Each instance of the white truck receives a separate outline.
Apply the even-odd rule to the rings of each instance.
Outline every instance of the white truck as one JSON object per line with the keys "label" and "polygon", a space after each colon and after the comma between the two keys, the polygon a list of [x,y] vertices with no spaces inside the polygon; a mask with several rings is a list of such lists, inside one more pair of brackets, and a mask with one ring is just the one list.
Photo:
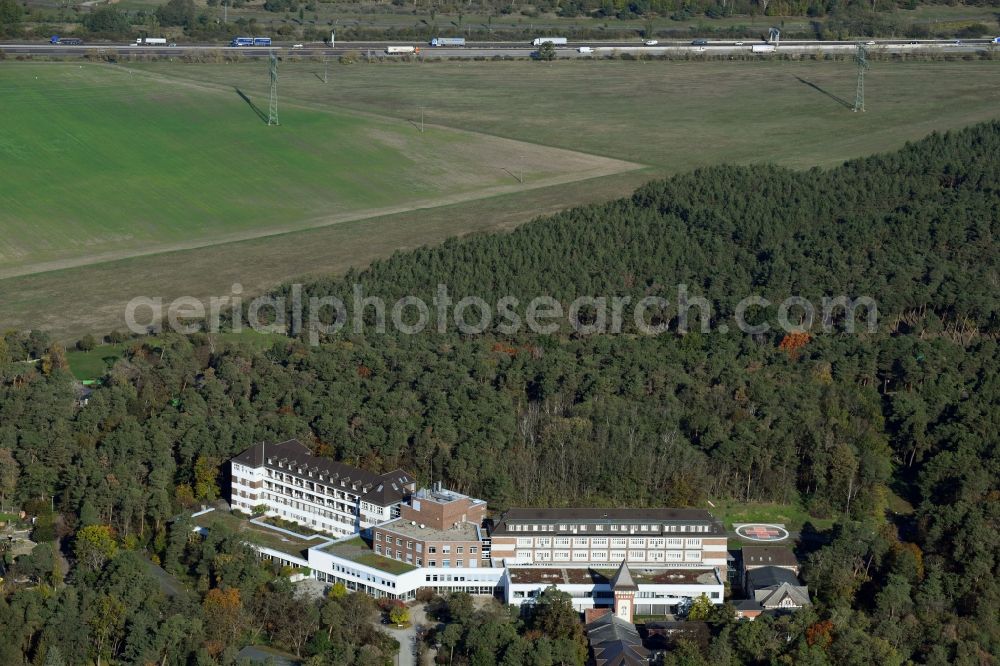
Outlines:
{"label": "white truck", "polygon": [[753,44],[751,48],[752,53],[771,53],[775,52],[776,48],[775,44]]}
{"label": "white truck", "polygon": [[167,42],[166,38],[140,37],[136,39],[135,46],[166,46]]}
{"label": "white truck", "polygon": [[387,46],[385,50],[386,54],[393,55],[402,55],[419,53],[419,48],[412,46]]}
{"label": "white truck", "polygon": [[566,37],[541,37],[533,39],[532,45],[536,47],[540,46],[546,43],[550,43],[554,45],[566,45],[568,41]]}

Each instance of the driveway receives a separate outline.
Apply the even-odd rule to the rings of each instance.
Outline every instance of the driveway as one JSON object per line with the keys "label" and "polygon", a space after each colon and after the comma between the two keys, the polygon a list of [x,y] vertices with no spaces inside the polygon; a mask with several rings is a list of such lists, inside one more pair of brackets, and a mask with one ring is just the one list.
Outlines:
{"label": "driveway", "polygon": [[[386,625],[380,624],[381,620],[377,620],[379,628],[394,637],[400,643],[400,649],[394,664],[398,666],[418,666],[415,654],[416,629],[418,625],[426,627],[428,623],[423,604],[418,603],[410,608],[411,623],[409,627],[400,629],[393,625]],[[425,654],[420,666],[433,664],[433,654]]]}

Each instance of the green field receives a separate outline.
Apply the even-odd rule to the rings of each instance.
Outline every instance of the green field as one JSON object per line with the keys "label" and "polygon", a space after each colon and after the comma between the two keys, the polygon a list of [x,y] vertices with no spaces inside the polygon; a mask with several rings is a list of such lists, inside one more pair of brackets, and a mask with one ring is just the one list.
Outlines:
{"label": "green field", "polygon": [[[423,131],[407,120],[285,105],[280,110],[281,127],[267,127],[257,113],[267,107],[267,94],[250,93],[248,103],[237,90],[242,84],[213,88],[172,82],[113,66],[45,64],[6,67],[0,90],[4,103],[4,131],[0,138],[0,277],[242,239],[521,189],[517,176],[533,187],[551,180],[604,175],[632,167],[617,162],[432,126]],[[266,81],[266,65],[257,64],[257,78]]]}
{"label": "green field", "polygon": [[[266,99],[260,64],[133,63],[131,79],[120,67],[4,63],[0,88],[31,89],[35,71],[70,78],[72,71],[85,72],[95,89],[88,94],[104,115],[86,108],[74,112],[88,121],[67,120],[86,137],[94,132],[126,149],[130,141],[116,138],[116,124],[130,137],[140,122],[127,112],[136,103],[186,142],[179,160],[191,153],[192,166],[153,162],[141,166],[142,172],[162,174],[163,191],[149,175],[145,184],[149,200],[124,186],[130,176],[113,163],[77,159],[73,169],[23,153],[32,146],[24,143],[18,158],[30,160],[34,174],[0,159],[0,253],[19,246],[26,254],[0,264],[0,270],[45,263],[50,253],[90,261],[107,253],[136,251],[136,238],[116,236],[96,223],[78,228],[58,212],[80,210],[76,201],[98,208],[134,236],[157,237],[154,245],[175,250],[0,280],[0,326],[44,326],[70,342],[83,333],[121,328],[124,303],[136,295],[226,295],[235,281],[244,285],[244,294],[261,292],[277,283],[312,274],[344,272],[397,250],[435,243],[458,234],[509,229],[540,214],[626,194],[649,178],[722,162],[773,162],[799,169],[898,148],[929,133],[996,117],[1000,107],[1000,61],[876,62],[867,79],[867,114],[853,114],[840,100],[854,101],[854,67],[850,62],[429,62],[330,66],[330,84],[321,83],[322,64],[284,62],[281,70],[282,128],[266,128],[233,92],[235,86],[256,100]],[[364,170],[369,157],[377,164],[388,149],[355,144],[353,161],[328,168],[313,149],[301,147],[282,158],[295,177],[272,168],[239,189],[246,196],[267,198],[267,218],[250,228],[250,221],[221,220],[220,230],[191,222],[189,216],[143,225],[124,205],[155,209],[168,195],[197,212],[218,206],[231,211],[240,201],[213,202],[233,189],[233,166],[219,167],[188,142],[190,132],[224,161],[245,150],[287,150],[274,136],[297,136],[328,148],[343,137],[330,138],[316,128],[378,126],[412,150],[413,141],[432,140],[461,157],[448,173],[475,170],[479,161],[492,160],[497,143],[532,151],[539,159],[524,185],[482,187],[464,192],[468,200],[445,193],[445,186],[413,174],[395,174],[424,188],[424,201],[413,201],[414,190],[381,173],[384,190],[333,200],[347,188],[336,175]],[[355,206],[359,217],[278,219],[309,207]],[[601,176],[593,154],[651,167]],[[17,123],[33,124],[38,145],[59,144],[48,124],[24,118],[28,109],[18,105]],[[192,99],[199,99],[218,116],[210,124],[224,140],[176,117],[206,114]],[[166,90],[162,103],[124,101],[134,91]],[[422,137],[412,124],[416,108],[424,105],[427,122],[435,127]],[[48,117],[42,92],[19,93],[18,99],[33,99],[40,120]],[[11,222],[7,200],[17,200],[23,212]],[[583,161],[571,169],[561,163],[564,155]],[[247,234],[244,240],[220,243],[227,234]],[[182,250],[193,236],[206,246]],[[50,199],[24,187],[37,182]],[[439,187],[440,197],[427,196],[426,190]]]}
{"label": "green field", "polygon": [[[867,77],[866,114],[853,114],[837,98],[853,105],[857,70],[851,61],[760,61],[744,62],[641,62],[631,61],[571,62],[451,62],[364,64],[333,68],[333,86],[316,85],[317,63],[289,63],[284,69],[283,89],[297,98],[321,106],[335,104],[405,118],[416,104],[425,105],[427,117],[444,125],[659,166],[668,173],[721,162],[773,162],[797,168],[835,164],[851,157],[891,149],[933,131],[957,127],[994,117],[1000,104],[1000,61],[875,63]],[[141,67],[175,77],[252,87],[254,65],[181,66],[153,62]]]}

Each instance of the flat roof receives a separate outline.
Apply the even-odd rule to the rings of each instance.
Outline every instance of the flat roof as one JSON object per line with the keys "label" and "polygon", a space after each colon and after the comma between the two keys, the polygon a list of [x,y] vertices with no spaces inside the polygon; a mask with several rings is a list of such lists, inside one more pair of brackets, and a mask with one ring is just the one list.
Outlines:
{"label": "flat roof", "polygon": [[479,530],[475,524],[467,522],[459,523],[458,526],[441,530],[417,523],[412,525],[412,521],[400,518],[374,527],[388,531],[405,537],[427,541],[479,541]]}
{"label": "flat roof", "polygon": [[249,519],[240,517],[224,511],[217,509],[193,518],[192,522],[198,527],[210,530],[222,527],[237,535],[242,539],[253,544],[265,547],[298,557],[305,558],[305,551],[310,547],[318,545],[336,537],[326,534],[317,534],[311,538],[300,538],[252,523]]}
{"label": "flat roof", "polygon": [[800,564],[790,548],[783,546],[759,545],[744,545],[742,548],[743,566],[775,566],[796,567]]}
{"label": "flat roof", "polygon": [[397,575],[417,569],[414,565],[375,554],[369,543],[359,536],[353,538],[328,544],[319,549],[325,552],[351,561],[358,564],[374,568],[390,574]]}
{"label": "flat roof", "polygon": [[[517,584],[592,585],[610,585],[617,570],[611,569],[541,567],[515,567],[508,568],[511,582]],[[713,570],[673,569],[642,569],[629,567],[633,580],[638,585],[648,585],[683,584],[716,585],[721,584]]]}

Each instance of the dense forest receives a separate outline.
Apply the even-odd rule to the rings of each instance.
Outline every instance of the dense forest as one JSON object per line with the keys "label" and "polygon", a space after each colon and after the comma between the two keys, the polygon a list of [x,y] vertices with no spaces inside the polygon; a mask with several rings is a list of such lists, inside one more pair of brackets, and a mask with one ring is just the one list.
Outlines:
{"label": "dense forest", "polygon": [[[0,507],[23,507],[35,516],[36,552],[13,563],[11,572],[40,584],[6,584],[0,597],[0,663],[227,663],[240,645],[256,639],[311,657],[315,664],[384,663],[394,649],[381,635],[337,632],[325,618],[357,614],[342,598],[304,604],[228,534],[197,538],[176,514],[220,495],[225,460],[255,441],[297,437],[323,454],[377,471],[405,468],[419,477],[484,497],[497,509],[513,505],[706,505],[706,500],[771,501],[795,505],[836,524],[801,553],[816,607],[788,618],[735,625],[722,611],[710,619],[704,642],[683,642],[671,656],[679,663],[994,663],[1000,651],[998,563],[1000,384],[998,222],[1000,218],[1000,122],[914,142],[896,153],[855,160],[833,169],[796,172],[768,166],[710,168],[648,184],[627,199],[567,211],[502,234],[453,239],[442,246],[397,254],[361,272],[304,284],[304,298],[336,295],[348,300],[356,283],[388,300],[411,294],[431,301],[440,283],[460,296],[572,299],[581,295],[675,298],[677,283],[711,303],[711,331],[675,332],[678,312],[660,312],[671,332],[646,336],[627,323],[619,334],[587,335],[566,326],[551,334],[439,331],[377,333],[373,311],[362,334],[346,328],[313,347],[302,330],[264,352],[202,333],[133,339],[84,407],[78,406],[64,350],[41,333],[7,332],[0,342]],[[878,303],[878,326],[873,331],[842,315],[800,332],[721,333],[739,299],[753,293],[777,303],[787,297],[869,296]],[[456,658],[477,663],[548,663],[517,636],[550,641],[545,654],[569,654],[575,637],[491,610],[488,617],[458,622],[449,635]],[[468,633],[486,621],[505,625],[509,641],[469,642]],[[164,593],[146,566],[148,556],[191,591]],[[754,322],[776,320],[772,305],[754,310]],[[303,634],[280,618],[302,618]]]}

